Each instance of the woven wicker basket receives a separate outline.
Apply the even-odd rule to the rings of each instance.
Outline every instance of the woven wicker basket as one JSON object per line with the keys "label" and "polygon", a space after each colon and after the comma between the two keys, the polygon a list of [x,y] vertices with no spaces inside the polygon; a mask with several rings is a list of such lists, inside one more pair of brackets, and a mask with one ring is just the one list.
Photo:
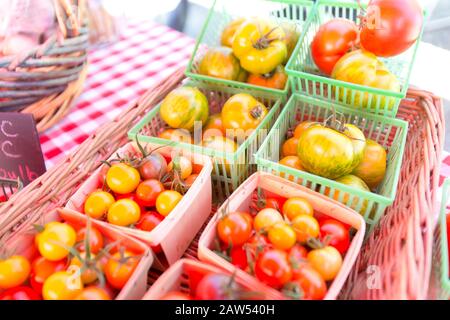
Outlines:
{"label": "woven wicker basket", "polygon": [[[425,298],[430,275],[432,232],[432,212],[434,211],[444,133],[444,122],[441,101],[425,91],[410,90],[407,99],[403,101],[399,111],[399,117],[408,121],[410,126],[396,201],[386,212],[380,223],[366,243],[340,297],[348,299],[394,299]],[[127,142],[127,131],[134,125],[171,90],[179,84],[183,77],[183,70],[179,70],[151,89],[137,102],[132,105],[113,121],[102,126],[69,156],[42,176],[11,197],[9,201],[0,207],[0,243],[10,238],[12,233],[20,225],[27,225],[39,220],[40,216],[65,204],[80,183],[86,179],[96,168],[116,150]],[[372,270],[378,266],[380,271],[377,286],[367,286]],[[187,252],[189,257],[195,256],[196,242]],[[153,282],[158,273],[151,270],[149,277],[149,284]]]}
{"label": "woven wicker basket", "polygon": [[87,50],[89,42],[87,28],[85,24],[86,18],[86,0],[54,0],[54,4],[58,27],[56,34],[50,37],[46,42],[30,51],[19,55],[0,58],[0,111],[18,111],[33,114],[37,122],[38,131],[43,131],[50,127],[65,115],[76,97],[80,94],[87,72]]}

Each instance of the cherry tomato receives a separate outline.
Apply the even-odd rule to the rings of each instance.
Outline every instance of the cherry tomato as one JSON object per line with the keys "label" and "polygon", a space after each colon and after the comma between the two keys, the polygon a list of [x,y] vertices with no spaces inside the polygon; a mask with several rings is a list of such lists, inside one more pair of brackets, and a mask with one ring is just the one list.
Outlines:
{"label": "cherry tomato", "polygon": [[274,225],[278,222],[282,222],[283,221],[283,217],[282,216],[277,210],[269,208],[266,208],[258,212],[253,221],[253,226],[256,231],[260,231],[262,230],[267,231]]}
{"label": "cherry tomato", "polygon": [[141,214],[141,209],[137,203],[129,199],[121,199],[116,202],[112,205],[108,211],[107,219],[109,223],[120,226],[129,226],[138,222],[140,218]]}
{"label": "cherry tomato", "polygon": [[142,179],[148,180],[149,179],[161,179],[167,172],[167,163],[164,157],[160,154],[156,152],[153,152],[145,158],[142,162],[138,169]]}
{"label": "cherry tomato", "polygon": [[327,219],[320,221],[320,238],[322,242],[326,244],[335,247],[343,256],[348,249],[350,245],[350,236],[348,228],[346,228],[344,224],[334,219]]}
{"label": "cherry tomato", "polygon": [[111,166],[107,173],[106,179],[108,187],[114,192],[118,194],[126,194],[135,191],[140,181],[140,175],[138,170],[124,163],[119,163]]}
{"label": "cherry tomato", "polygon": [[298,138],[302,135],[304,131],[313,125],[317,124],[316,122],[310,121],[304,121],[300,123],[296,126],[296,127],[294,131],[294,137]]}
{"label": "cherry tomato", "polygon": [[231,276],[223,274],[216,274],[212,273],[204,276],[199,282],[195,291],[195,298],[198,300],[238,300],[242,289],[234,280]]}
{"label": "cherry tomato", "polygon": [[31,288],[26,286],[19,286],[17,287],[11,288],[1,293],[0,294],[0,300],[40,300],[40,295]]}
{"label": "cherry tomato", "polygon": [[165,217],[169,215],[172,210],[176,207],[183,197],[179,192],[172,190],[167,190],[160,193],[161,194],[157,197],[156,204],[156,208],[158,212],[159,213]]}
{"label": "cherry tomato", "polygon": [[30,284],[31,286],[36,292],[41,293],[43,284],[48,277],[52,274],[57,272],[65,270],[67,265],[67,260],[63,259],[58,261],[52,261],[48,260],[41,256],[33,260],[32,265],[31,263]]}
{"label": "cherry tomato", "polygon": [[419,4],[416,0],[370,0],[367,12],[368,13],[363,22],[360,37],[362,47],[380,57],[388,57],[395,56],[405,51],[413,45],[417,40],[420,34],[423,22],[422,10]]}
{"label": "cherry tomato", "polygon": [[314,214],[314,210],[310,202],[307,200],[303,198],[299,197],[292,197],[294,198],[290,198],[284,203],[282,213],[291,221],[295,219],[295,217],[296,217],[303,214],[311,216],[315,215]]}
{"label": "cherry tomato", "polygon": [[144,181],[139,184],[136,190],[136,196],[138,204],[145,207],[150,207],[155,206],[156,200],[160,193],[164,191],[165,189],[163,185],[159,180],[154,179],[150,179]]}
{"label": "cherry tomato", "polygon": [[261,253],[273,248],[273,246],[270,242],[267,236],[264,235],[259,233],[256,233],[243,245],[250,255],[249,257],[252,261],[257,259]]}
{"label": "cherry tomato", "polygon": [[286,199],[285,198],[277,197],[269,197],[265,199],[265,208],[271,208],[276,210],[280,213]]}
{"label": "cherry tomato", "polygon": [[154,211],[150,211],[143,214],[142,214],[141,218],[137,224],[136,223],[136,228],[145,231],[151,231],[160,223],[164,220],[164,216],[160,215],[160,214]]}
{"label": "cherry tomato", "polygon": [[288,261],[288,256],[286,252],[279,250],[275,249],[271,249],[264,252],[258,257],[256,261],[255,272],[256,277],[261,281],[270,286],[277,289],[281,287],[292,279],[292,270],[290,265]]}
{"label": "cherry tomato", "polygon": [[76,300],[112,300],[112,298],[108,292],[104,289],[97,286],[90,286],[85,288],[73,299]]}
{"label": "cherry tomato", "polygon": [[30,263],[24,256],[14,255],[4,260],[0,260],[0,289],[9,289],[14,287],[19,286],[24,283],[27,279],[30,273],[31,268]]}
{"label": "cherry tomato", "polygon": [[160,300],[192,300],[191,298],[188,294],[178,291],[172,291],[167,293],[160,298]]}
{"label": "cherry tomato", "polygon": [[297,237],[297,241],[301,243],[305,243],[311,238],[317,238],[320,232],[319,227],[317,220],[313,217],[305,214],[301,214],[294,218],[292,222],[292,226],[295,232]]}
{"label": "cherry tomato", "polygon": [[285,141],[282,146],[282,155],[283,157],[292,156],[297,156],[299,139],[295,137],[292,137]]}
{"label": "cherry tomato", "polygon": [[332,72],[334,67],[339,59],[356,45],[358,38],[358,27],[354,22],[346,19],[339,18],[335,18],[322,25],[316,34],[311,45],[312,58],[319,69],[329,76]]}
{"label": "cherry tomato", "polygon": [[231,263],[241,269],[244,270],[248,267],[247,252],[245,248],[244,249],[245,244],[243,247],[233,247],[230,252]]}
{"label": "cherry tomato", "polygon": [[131,194],[127,194],[119,195],[121,194],[116,195],[116,201],[120,200],[125,199],[131,200],[137,203],[139,206],[141,210],[141,212],[145,212],[146,210],[145,206],[142,205],[138,202],[140,202],[135,193],[129,193]]}
{"label": "cherry tomato", "polygon": [[85,214],[92,218],[97,219],[102,219],[106,214],[115,201],[114,197],[110,193],[103,191],[95,191],[89,195],[85,202],[84,206],[84,210]]}
{"label": "cherry tomato", "polygon": [[276,69],[266,74],[261,75],[257,74],[251,74],[248,76],[247,83],[259,86],[277,89],[281,90],[285,88],[288,77],[285,71],[283,66],[279,65]]}
{"label": "cherry tomato", "polygon": [[329,246],[325,246],[324,248],[316,249],[309,252],[307,258],[312,267],[322,276],[325,281],[329,281],[334,279],[340,270],[342,265],[342,257],[338,250],[333,247]]}
{"label": "cherry tomato", "polygon": [[45,300],[73,300],[76,296],[82,292],[83,288],[83,284],[80,278],[75,271],[60,271],[51,275],[45,280],[42,291],[42,295]]}
{"label": "cherry tomato", "polygon": [[306,261],[307,257],[308,251],[304,246],[297,244],[290,249],[288,254],[289,262],[292,264],[296,264]]}
{"label": "cherry tomato", "polygon": [[250,214],[246,212],[232,212],[220,219],[217,225],[217,229],[219,238],[222,242],[228,246],[241,246],[251,237],[252,233],[252,226],[253,220]]}
{"label": "cherry tomato", "polygon": [[186,187],[190,188],[198,177],[198,174],[191,174],[191,175],[187,177],[184,181],[184,184],[185,182]]}
{"label": "cherry tomato", "polygon": [[36,235],[36,240],[38,249],[41,255],[48,260],[53,261],[58,261],[63,259],[67,257],[70,252],[66,249],[74,246],[76,242],[76,233],[74,229],[69,225],[65,223],[57,222],[50,222],[45,225],[44,231]]}
{"label": "cherry tomato", "polygon": [[276,248],[282,250],[288,250],[294,246],[296,242],[296,234],[293,229],[293,228],[288,225],[284,222],[279,222],[269,228],[268,236],[269,240],[274,246]]}
{"label": "cherry tomato", "polygon": [[[173,171],[175,166],[177,172],[178,172],[183,180],[190,176],[192,173],[192,165],[191,161],[187,158],[183,156],[177,156],[170,162],[168,166],[168,170],[169,172]],[[173,164],[176,163],[176,165]]]}
{"label": "cherry tomato", "polygon": [[78,267],[81,272],[80,277],[81,275],[81,281],[85,284],[90,284],[98,279],[98,274],[103,271],[104,265],[104,261],[96,259],[95,253],[94,255],[92,252],[88,258],[86,252],[80,253],[80,257],[76,256],[72,258],[70,262],[70,266],[74,266]]}
{"label": "cherry tomato", "polygon": [[293,280],[287,286],[297,286],[301,291],[301,298],[305,300],[322,300],[325,296],[327,292],[327,288],[326,283],[320,274],[314,269],[310,265],[303,263],[297,268],[293,269]]}
{"label": "cherry tomato", "polygon": [[121,252],[117,252],[110,258],[109,258],[104,268],[105,276],[109,284],[114,288],[118,289],[122,289],[131,277],[139,262],[138,258],[130,251],[125,250],[122,257]]}
{"label": "cherry tomato", "polygon": [[77,242],[80,244],[76,247],[81,251],[86,251],[85,244],[85,242],[86,234],[89,233],[89,246],[90,252],[96,254],[103,248],[104,244],[104,239],[102,233],[96,228],[91,226],[89,230],[86,228],[79,229],[77,233]]}

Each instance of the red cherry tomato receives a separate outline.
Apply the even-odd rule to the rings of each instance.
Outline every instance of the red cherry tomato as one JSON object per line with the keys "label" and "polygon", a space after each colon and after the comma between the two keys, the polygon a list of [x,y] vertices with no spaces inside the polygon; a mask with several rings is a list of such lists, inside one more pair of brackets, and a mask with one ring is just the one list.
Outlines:
{"label": "red cherry tomato", "polygon": [[292,276],[292,269],[288,261],[288,256],[286,252],[279,250],[275,249],[271,249],[264,252],[258,257],[256,261],[255,272],[256,277],[261,281],[270,286],[277,289],[281,288],[285,284],[291,280]]}
{"label": "red cherry tomato", "polygon": [[241,269],[244,270],[248,267],[247,252],[246,250],[250,250],[250,248],[246,249],[243,247],[233,247],[230,252],[231,263]]}
{"label": "red cherry tomato", "polygon": [[286,200],[285,198],[277,197],[269,197],[265,199],[265,208],[271,208],[281,212],[281,211]]}
{"label": "red cherry tomato", "polygon": [[48,277],[54,273],[65,270],[67,265],[67,260],[65,259],[57,261],[52,261],[48,260],[41,256],[34,259],[31,265],[30,280],[30,285],[36,292],[41,293],[43,284]]}
{"label": "red cherry tomato", "polygon": [[350,245],[350,238],[349,229],[344,226],[341,222],[334,219],[326,219],[320,222],[320,237],[321,241],[328,245],[335,247],[342,255],[347,251]]}
{"label": "red cherry tomato", "polygon": [[136,196],[138,204],[144,207],[150,207],[155,206],[156,200],[159,194],[165,190],[164,186],[159,180],[155,179],[149,179],[144,181],[139,184],[136,190]]}
{"label": "red cherry tomato", "polygon": [[164,220],[164,216],[161,215],[155,211],[149,211],[141,215],[140,221],[136,224],[136,228],[145,231],[151,231],[160,223]]}
{"label": "red cherry tomato", "polygon": [[230,275],[220,274],[216,274],[212,273],[203,277],[199,282],[195,291],[195,298],[198,300],[239,300],[239,295],[242,290],[240,287],[233,279]]}
{"label": "red cherry tomato", "polygon": [[[93,227],[91,227],[89,233],[89,247],[91,252],[95,254],[96,254],[103,248],[104,242],[103,236],[101,232],[97,229]],[[77,242],[81,243],[80,244],[77,248],[81,251],[85,251],[85,240],[86,236],[87,228],[81,228],[77,233]]]}
{"label": "red cherry tomato", "polygon": [[358,36],[358,28],[355,23],[349,20],[338,18],[329,21],[321,26],[315,36],[311,45],[311,50],[313,59],[318,68],[323,72],[329,76],[332,72],[334,67],[339,59],[347,53],[356,43]]}
{"label": "red cherry tomato", "polygon": [[301,299],[308,300],[320,300],[324,298],[327,292],[327,288],[326,283],[320,274],[309,265],[310,264],[302,263],[298,268],[293,270],[293,280],[287,285],[291,286],[293,285],[298,287],[301,291]]}
{"label": "red cherry tomato", "polygon": [[360,38],[361,46],[366,50],[380,57],[388,57],[395,56],[402,53],[412,46],[416,41],[420,34],[423,22],[423,17],[422,10],[417,0],[370,0],[366,16],[361,31]]}
{"label": "red cherry tomato", "polygon": [[306,261],[307,257],[308,251],[305,247],[299,244],[294,245],[289,251],[288,256],[289,261],[291,264],[296,263],[301,263],[305,261]]}
{"label": "red cherry tomato", "polygon": [[39,294],[31,288],[30,287],[22,286],[18,286],[20,287],[15,287],[7,290],[1,293],[0,294],[0,300],[41,300],[41,298]]}
{"label": "red cherry tomato", "polygon": [[250,214],[246,212],[230,212],[220,220],[217,225],[218,235],[221,241],[227,245],[238,246],[242,245],[251,237],[252,231],[253,220]]}

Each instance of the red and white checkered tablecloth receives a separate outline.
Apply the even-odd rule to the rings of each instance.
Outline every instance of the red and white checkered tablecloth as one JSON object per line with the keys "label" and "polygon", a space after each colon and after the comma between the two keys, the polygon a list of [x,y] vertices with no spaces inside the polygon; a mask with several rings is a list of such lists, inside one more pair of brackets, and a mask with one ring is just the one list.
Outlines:
{"label": "red and white checkered tablecloth", "polygon": [[179,67],[187,64],[195,43],[193,39],[168,27],[148,21],[131,23],[123,32],[121,40],[114,44],[109,46],[93,50],[89,54],[89,74],[83,92],[67,116],[56,125],[42,134],[40,138],[47,167],[49,169],[89,136],[101,125],[112,120],[122,111],[154,84],[170,74]]}
{"label": "red and white checkered tablecloth", "polygon": [[[47,167],[51,167],[94,132],[101,124],[112,120],[133,101],[143,94],[151,85],[167,76],[177,68],[187,64],[195,43],[194,39],[167,27],[149,21],[130,23],[123,33],[121,40],[110,46],[91,51],[89,57],[90,63],[88,76],[83,93],[68,115],[55,126],[41,135],[41,142]],[[446,177],[450,177],[450,154],[446,153],[443,160],[440,185]]]}

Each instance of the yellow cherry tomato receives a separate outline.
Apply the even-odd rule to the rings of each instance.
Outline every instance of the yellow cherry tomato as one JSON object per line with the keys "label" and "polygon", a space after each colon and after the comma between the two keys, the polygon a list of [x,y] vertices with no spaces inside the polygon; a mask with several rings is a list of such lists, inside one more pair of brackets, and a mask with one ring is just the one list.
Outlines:
{"label": "yellow cherry tomato", "polygon": [[270,72],[287,59],[288,52],[285,40],[285,33],[283,28],[274,23],[261,19],[252,19],[243,23],[235,33],[232,48],[235,55],[240,61],[242,67],[249,72],[256,74],[265,74]]}
{"label": "yellow cherry tomato", "polygon": [[325,281],[329,281],[334,279],[337,275],[342,266],[343,261],[341,255],[337,249],[331,246],[326,246],[326,247],[310,251],[307,256],[307,260],[316,271],[319,272]]}
{"label": "yellow cherry tomato", "polygon": [[95,191],[89,195],[84,205],[84,210],[85,214],[92,218],[97,219],[102,219],[106,214],[111,206],[115,201],[114,197],[110,193],[103,191]]}
{"label": "yellow cherry tomato", "polygon": [[112,205],[108,211],[107,220],[110,224],[121,226],[129,226],[138,222],[140,218],[141,214],[141,210],[138,204],[134,201],[130,199],[120,199]]}
{"label": "yellow cherry tomato", "polygon": [[19,286],[24,283],[27,279],[30,273],[31,268],[30,263],[25,257],[18,255],[14,255],[4,260],[0,260],[0,289],[9,289],[14,287]]}
{"label": "yellow cherry tomato", "polygon": [[137,187],[140,181],[140,176],[139,171],[135,168],[128,165],[124,163],[119,163],[111,166],[108,171],[106,177],[106,181],[109,188],[114,192],[118,194],[127,194],[133,192]]}
{"label": "yellow cherry tomato", "polygon": [[294,246],[296,242],[296,234],[291,226],[288,225],[284,222],[279,222],[269,228],[268,234],[268,238],[270,242],[274,245],[274,247],[280,250],[288,250]]}
{"label": "yellow cherry tomato", "polygon": [[44,282],[42,291],[42,295],[45,300],[72,300],[76,297],[82,292],[83,288],[83,284],[79,275],[79,268],[71,268],[70,271],[63,271],[57,272],[49,276]]}
{"label": "yellow cherry tomato", "polygon": [[291,221],[295,219],[298,216],[304,214],[311,216],[315,215],[314,214],[314,210],[310,202],[307,200],[303,198],[299,197],[295,197],[287,199],[283,205],[282,211],[285,216]]}
{"label": "yellow cherry tomato", "polygon": [[283,217],[282,216],[277,210],[271,208],[267,208],[258,212],[253,221],[253,226],[256,231],[264,230],[266,231],[271,227],[277,223],[283,221]]}
{"label": "yellow cherry tomato", "polygon": [[68,256],[69,252],[67,249],[74,246],[76,242],[77,236],[75,230],[69,225],[65,223],[57,222],[53,222],[46,225],[44,231],[40,233],[37,237],[37,243],[38,249],[41,255],[48,260],[52,261],[56,261],[61,260]]}
{"label": "yellow cherry tomato", "polygon": [[174,161],[176,162],[175,169],[176,167],[183,180],[190,176],[192,173],[193,169],[192,162],[187,158],[183,156],[178,156],[172,160],[169,164],[168,166],[168,170],[169,172],[173,170],[174,168]]}
{"label": "yellow cherry tomato", "polygon": [[264,104],[261,103],[249,94],[244,93],[240,93],[229,98],[224,105],[221,113],[222,117],[222,122],[228,136],[233,133],[236,138],[246,137],[252,133],[259,125],[266,116],[268,111]]}
{"label": "yellow cherry tomato", "polygon": [[297,237],[297,241],[303,243],[307,242],[311,238],[316,238],[319,236],[320,230],[319,224],[317,220],[313,216],[305,214],[302,214],[295,217],[292,221],[292,227],[295,232]]}
{"label": "yellow cherry tomato", "polygon": [[172,190],[167,190],[160,193],[156,200],[156,208],[159,213],[164,216],[168,216],[170,213],[176,206],[181,200],[183,197],[179,192]]}

